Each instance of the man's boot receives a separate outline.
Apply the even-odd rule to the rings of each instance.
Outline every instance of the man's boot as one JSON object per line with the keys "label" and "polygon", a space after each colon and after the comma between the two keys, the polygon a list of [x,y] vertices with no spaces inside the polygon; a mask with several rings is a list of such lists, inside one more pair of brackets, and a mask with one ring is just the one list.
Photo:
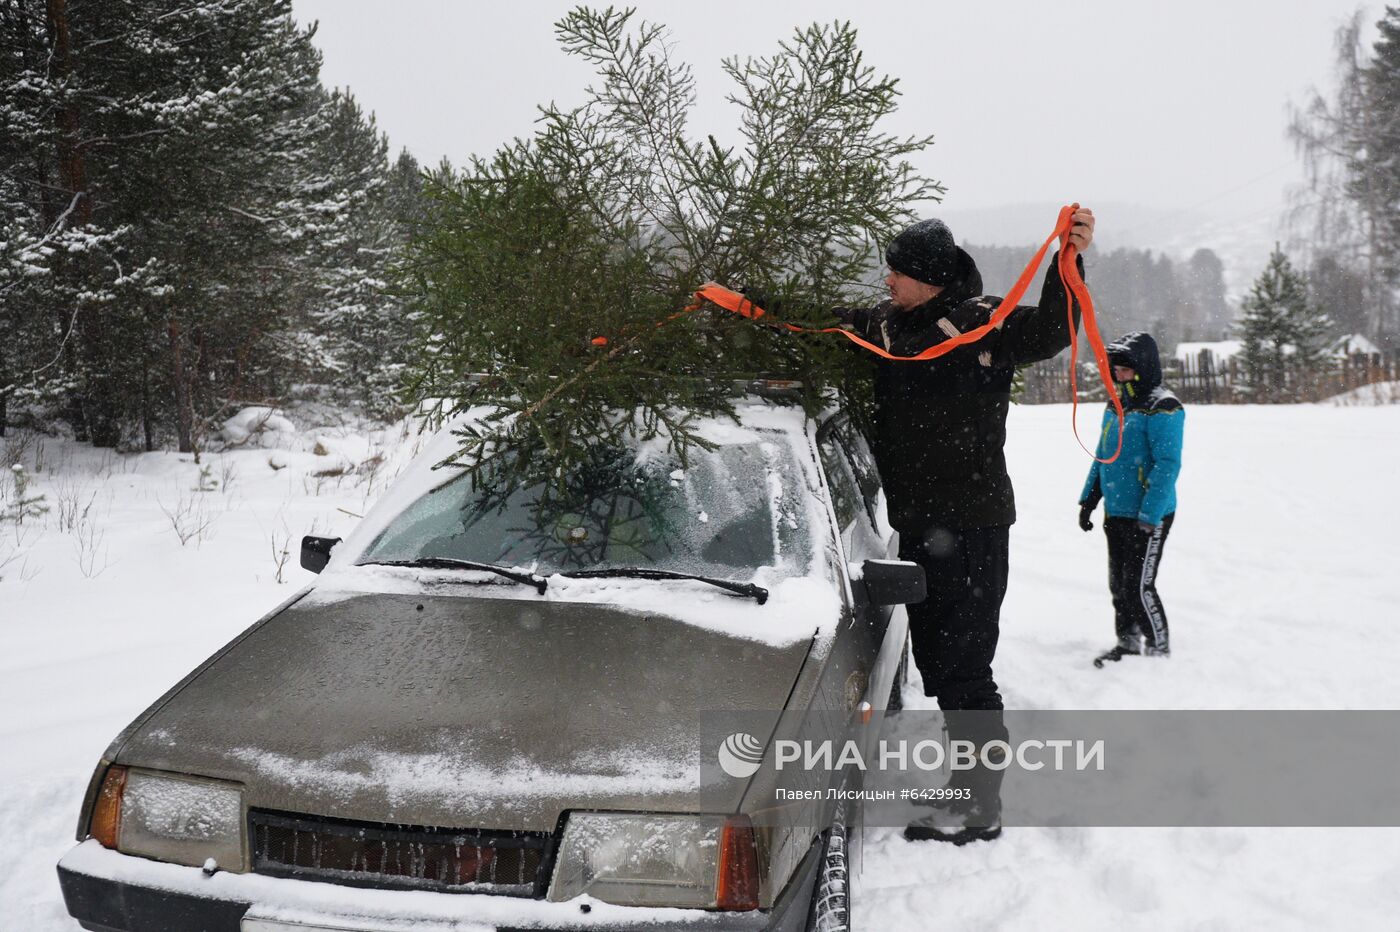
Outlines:
{"label": "man's boot", "polygon": [[1000,836],[1002,830],[999,801],[985,809],[974,799],[955,798],[927,804],[932,811],[908,823],[904,832],[905,839],[910,841],[933,840],[947,842],[960,846],[973,841],[984,840],[990,841]]}
{"label": "man's boot", "polygon": [[[973,841],[996,839],[1001,833],[1001,788],[1005,769],[994,769],[984,766],[981,750],[989,740],[1008,741],[1009,737],[999,711],[948,713],[949,738],[972,741],[977,749],[976,766],[955,772],[947,788],[953,792],[949,798],[919,804],[932,811],[910,822],[906,827],[904,837],[910,841],[933,840],[947,842],[960,846]],[[1002,756],[992,762],[999,765],[1005,763],[1002,748],[994,748],[991,753]]]}

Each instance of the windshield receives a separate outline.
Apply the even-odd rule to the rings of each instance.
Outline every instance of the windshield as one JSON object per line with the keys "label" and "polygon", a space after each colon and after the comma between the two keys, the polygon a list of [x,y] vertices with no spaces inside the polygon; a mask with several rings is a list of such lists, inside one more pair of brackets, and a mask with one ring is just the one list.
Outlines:
{"label": "windshield", "polygon": [[735,579],[751,579],[763,567],[781,576],[807,576],[812,561],[811,520],[802,502],[805,483],[800,463],[786,435],[776,430],[744,430],[745,442],[730,442],[712,451],[693,448],[686,467],[672,454],[649,448],[619,449],[548,488],[534,486],[503,494],[493,489],[488,475],[477,484],[465,473],[418,499],[387,525],[357,562],[364,563],[452,559],[523,568],[542,575],[592,570],[643,568]]}

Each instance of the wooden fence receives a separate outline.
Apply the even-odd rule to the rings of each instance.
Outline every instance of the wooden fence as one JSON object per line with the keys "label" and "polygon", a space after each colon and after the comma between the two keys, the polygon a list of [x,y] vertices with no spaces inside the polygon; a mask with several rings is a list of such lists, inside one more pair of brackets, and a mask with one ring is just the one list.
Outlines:
{"label": "wooden fence", "polygon": [[[1303,372],[1291,365],[1267,374],[1264,386],[1252,386],[1236,357],[1217,362],[1210,353],[1204,352],[1195,358],[1186,360],[1164,359],[1164,381],[1185,403],[1261,403],[1316,402],[1366,386],[1400,381],[1400,356],[1360,355],[1330,360],[1316,370]],[[1067,359],[1062,356],[1027,368],[1020,373],[1024,387],[1018,401],[1030,404],[1061,403],[1070,400],[1070,383]],[[1081,362],[1078,375],[1078,397],[1081,402],[1107,400],[1097,368],[1092,361]]]}

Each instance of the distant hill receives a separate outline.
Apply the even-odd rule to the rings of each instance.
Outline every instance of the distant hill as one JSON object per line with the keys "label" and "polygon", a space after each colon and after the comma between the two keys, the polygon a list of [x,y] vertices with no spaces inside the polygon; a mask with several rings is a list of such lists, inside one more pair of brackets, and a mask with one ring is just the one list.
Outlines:
{"label": "distant hill", "polygon": [[[1269,214],[1226,221],[1207,214],[1111,202],[1092,204],[1098,219],[1096,246],[1106,252],[1117,248],[1154,250],[1176,261],[1185,261],[1199,248],[1213,249],[1223,263],[1227,294],[1234,304],[1247,293],[1252,282],[1263,267],[1276,240],[1280,239],[1278,217]],[[982,209],[928,211],[948,223],[960,244],[1020,247],[1041,243],[1050,230],[1062,204],[1050,203],[1021,204]]]}

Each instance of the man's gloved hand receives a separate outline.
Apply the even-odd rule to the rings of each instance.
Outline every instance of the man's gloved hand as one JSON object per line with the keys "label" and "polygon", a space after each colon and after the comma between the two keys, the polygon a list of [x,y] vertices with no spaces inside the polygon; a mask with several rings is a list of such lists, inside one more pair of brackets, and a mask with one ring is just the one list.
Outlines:
{"label": "man's gloved hand", "polygon": [[855,310],[851,308],[842,306],[835,306],[830,309],[831,314],[839,321],[844,324],[849,324],[853,322]]}
{"label": "man's gloved hand", "polygon": [[739,288],[739,293],[745,297],[750,303],[766,311],[770,311],[774,310],[773,304],[780,304],[769,297],[766,292],[747,286]]}
{"label": "man's gloved hand", "polygon": [[1157,527],[1157,526],[1141,520],[1139,520],[1137,524],[1138,530],[1145,534],[1150,535],[1154,533]]}
{"label": "man's gloved hand", "polygon": [[1092,519],[1092,515],[1095,507],[1084,503],[1080,508],[1078,524],[1081,529],[1086,532],[1092,531],[1094,526]]}

